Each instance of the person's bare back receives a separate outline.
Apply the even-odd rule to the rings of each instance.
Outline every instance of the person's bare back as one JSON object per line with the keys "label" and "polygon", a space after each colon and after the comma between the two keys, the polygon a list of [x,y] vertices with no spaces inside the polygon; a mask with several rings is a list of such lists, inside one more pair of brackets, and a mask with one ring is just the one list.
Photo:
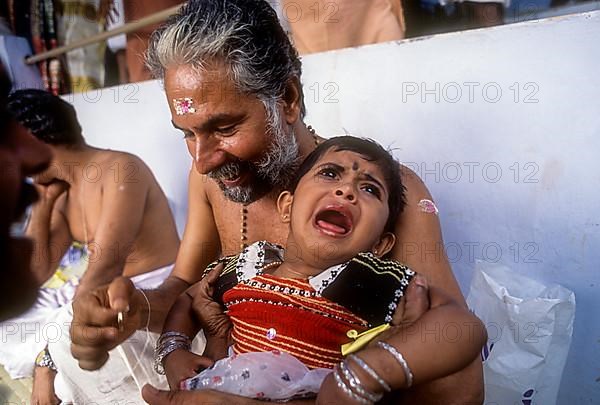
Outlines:
{"label": "person's bare back", "polygon": [[90,251],[90,262],[107,260],[106,254],[112,259],[123,263],[122,275],[130,277],[145,273],[165,266],[174,262],[179,244],[179,240],[167,199],[147,165],[137,156],[122,152],[98,149],[93,149],[84,155],[74,172],[80,177],[57,202],[56,208],[62,214],[73,240],[85,243]]}

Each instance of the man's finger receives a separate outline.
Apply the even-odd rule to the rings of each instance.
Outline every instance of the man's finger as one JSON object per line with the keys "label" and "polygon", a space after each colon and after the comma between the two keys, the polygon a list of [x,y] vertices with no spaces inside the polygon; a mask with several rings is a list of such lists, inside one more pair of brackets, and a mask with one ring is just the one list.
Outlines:
{"label": "man's finger", "polygon": [[129,305],[132,296],[135,290],[135,288],[131,280],[125,277],[118,277],[111,282],[108,288],[108,292],[109,306],[113,309],[119,311],[125,312],[125,313],[129,311]]}
{"label": "man's finger", "polygon": [[97,359],[91,360],[84,359],[78,361],[79,367],[84,370],[93,371],[100,369],[106,362],[107,361],[109,357],[109,353],[107,352],[103,352],[101,356],[100,355]]}
{"label": "man's finger", "polygon": [[160,391],[147,383],[142,389],[142,397],[148,404],[153,405],[173,405],[183,403],[183,401],[177,402],[177,399],[175,395],[176,391]]}
{"label": "man's finger", "polygon": [[224,268],[224,264],[223,263],[219,263],[207,274],[205,278],[209,285],[211,285],[215,283],[218,279],[221,273]]}
{"label": "man's finger", "polygon": [[73,302],[74,314],[74,323],[82,325],[103,327],[102,326],[116,325],[116,321],[117,311],[103,306],[96,296],[86,294],[78,298]]}
{"label": "man's finger", "polygon": [[413,281],[408,286],[405,296],[404,313],[401,319],[394,317],[391,323],[395,325],[409,324],[414,322],[420,318],[430,307],[429,294],[429,289],[427,281],[422,275],[416,275]]}
{"label": "man's finger", "polygon": [[85,346],[100,346],[113,347],[118,341],[118,332],[117,328],[109,326],[110,327],[97,327],[80,325],[73,323],[70,328],[71,341],[75,344]]}
{"label": "man's finger", "polygon": [[108,351],[107,349],[86,346],[76,345],[71,345],[71,353],[75,359],[82,363],[97,365],[94,369],[98,368],[106,362]]}

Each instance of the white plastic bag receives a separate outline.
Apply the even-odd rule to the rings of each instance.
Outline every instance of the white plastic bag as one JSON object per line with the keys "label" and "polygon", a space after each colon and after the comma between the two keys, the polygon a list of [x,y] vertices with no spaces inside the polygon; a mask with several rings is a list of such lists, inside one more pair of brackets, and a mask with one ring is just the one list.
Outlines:
{"label": "white plastic bag", "polygon": [[503,266],[483,262],[478,263],[467,300],[469,308],[485,323],[488,333],[488,341],[482,353],[485,383],[485,404],[490,405],[527,405],[536,404],[551,405],[555,404],[563,370],[571,342],[575,309],[575,297],[573,293],[560,285],[547,286],[516,273]]}

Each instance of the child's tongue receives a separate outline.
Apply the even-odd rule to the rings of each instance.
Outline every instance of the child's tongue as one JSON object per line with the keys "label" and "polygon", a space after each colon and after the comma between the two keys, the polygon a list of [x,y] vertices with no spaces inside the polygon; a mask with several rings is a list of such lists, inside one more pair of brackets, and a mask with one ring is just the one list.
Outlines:
{"label": "child's tongue", "polygon": [[342,234],[346,233],[346,230],[342,227],[332,223],[326,221],[321,219],[317,221],[318,226],[325,230],[327,230],[334,233]]}

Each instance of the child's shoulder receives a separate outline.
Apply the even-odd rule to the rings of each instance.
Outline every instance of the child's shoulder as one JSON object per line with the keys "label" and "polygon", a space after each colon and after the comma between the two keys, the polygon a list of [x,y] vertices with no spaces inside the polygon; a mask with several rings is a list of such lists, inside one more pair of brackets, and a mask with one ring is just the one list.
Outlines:
{"label": "child's shoulder", "polygon": [[338,267],[328,274],[327,279],[320,280],[322,287],[321,295],[342,305],[361,317],[374,326],[389,322],[399,302],[404,295],[409,284],[416,273],[405,265],[393,260],[380,259],[371,253],[360,253],[348,262]]}

